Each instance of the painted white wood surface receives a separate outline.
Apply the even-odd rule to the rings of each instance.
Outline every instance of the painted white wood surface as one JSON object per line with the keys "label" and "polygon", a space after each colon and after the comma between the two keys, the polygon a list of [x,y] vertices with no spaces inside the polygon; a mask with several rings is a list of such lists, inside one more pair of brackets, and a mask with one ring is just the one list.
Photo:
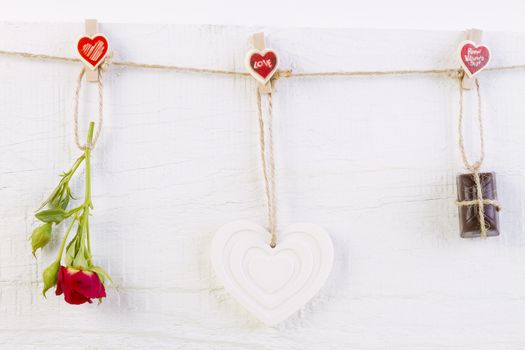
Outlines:
{"label": "painted white wood surface", "polygon": [[[321,293],[301,313],[275,328],[264,326],[228,296],[212,271],[209,255],[211,236],[222,224],[239,219],[265,223],[265,204],[258,149],[254,79],[177,73],[112,67],[106,75],[106,124],[99,144],[93,155],[94,214],[92,221],[94,259],[109,271],[116,284],[102,305],[73,307],[50,293],[47,301],[41,297],[41,272],[53,258],[47,250],[34,261],[27,238],[35,223],[33,211],[79,152],[73,145],[71,111],[73,85],[80,66],[0,57],[0,326],[0,349],[367,349],[525,349],[525,188],[524,179],[525,119],[525,71],[483,72],[481,79],[486,129],[486,170],[497,171],[499,197],[504,209],[500,216],[502,236],[483,241],[459,239],[454,178],[462,170],[457,151],[458,84],[454,80],[432,76],[368,78],[296,78],[279,80],[274,100],[279,222],[280,226],[307,220],[326,228],[335,243],[334,269]],[[135,61],[242,70],[250,34],[260,29],[268,33],[267,42],[281,54],[281,67],[296,71],[431,68],[457,67],[455,50],[462,32],[333,30],[196,26],[100,24],[118,58]],[[73,56],[75,41],[84,24],[12,24],[0,24],[0,48]],[[525,34],[484,32],[484,39],[493,51],[492,66],[525,63]],[[85,124],[96,103],[95,88],[90,86],[82,105]]]}

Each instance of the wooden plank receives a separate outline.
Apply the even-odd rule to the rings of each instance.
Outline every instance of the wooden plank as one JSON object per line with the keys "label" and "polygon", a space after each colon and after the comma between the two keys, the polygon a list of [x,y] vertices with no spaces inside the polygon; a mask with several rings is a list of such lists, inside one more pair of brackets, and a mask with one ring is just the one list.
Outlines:
{"label": "wooden plank", "polygon": [[[213,232],[226,222],[239,218],[265,225],[266,205],[259,155],[258,131],[252,80],[240,77],[174,73],[150,69],[118,68],[106,72],[107,122],[92,157],[93,213],[89,226],[95,264],[107,269],[113,280],[101,305],[71,306],[49,289],[46,300],[41,296],[42,272],[54,259],[65,230],[59,230],[46,247],[33,258],[27,236],[39,224],[33,213],[80,152],[72,142],[71,100],[77,68],[66,63],[0,57],[0,326],[0,349],[31,350],[83,349],[300,350],[356,349],[429,350],[482,350],[523,349],[525,342],[525,186],[521,185],[525,171],[525,157],[515,157],[525,146],[525,110],[522,72],[489,72],[492,83],[483,86],[487,171],[497,171],[499,197],[503,207],[500,239],[466,242],[458,237],[455,177],[462,169],[453,128],[457,127],[457,81],[440,76],[281,79],[274,103],[274,132],[277,162],[278,225],[284,229],[293,222],[310,221],[328,229],[337,250],[333,271],[321,293],[297,315],[278,327],[264,327],[225,292],[210,264],[209,245]],[[283,69],[294,68],[297,72],[445,68],[458,64],[450,49],[465,31],[269,28],[268,46],[280,44]],[[113,49],[124,52],[123,59],[140,62],[244,70],[245,45],[255,31],[253,27],[192,25],[103,23],[99,28],[115,39]],[[79,33],[79,23],[0,23],[1,49],[67,55]],[[490,32],[491,50],[506,53],[496,61],[500,66],[524,64],[525,58],[525,33]],[[98,115],[97,88],[83,89],[82,126]],[[84,182],[82,166],[73,180],[74,205],[81,203]],[[477,150],[476,129],[465,129],[471,158]]]}

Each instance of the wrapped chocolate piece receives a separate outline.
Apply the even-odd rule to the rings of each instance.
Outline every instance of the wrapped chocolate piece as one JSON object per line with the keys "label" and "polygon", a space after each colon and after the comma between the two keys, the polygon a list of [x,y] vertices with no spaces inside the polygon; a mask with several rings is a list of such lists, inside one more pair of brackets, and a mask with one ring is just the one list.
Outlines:
{"label": "wrapped chocolate piece", "polygon": [[[475,175],[471,174],[462,174],[457,177],[457,186],[459,213],[460,233],[462,238],[480,237],[482,233],[481,230],[481,223],[478,204],[478,191],[477,189]],[[482,197],[484,204],[484,217],[486,232],[487,236],[499,236],[498,213],[497,195],[496,186],[495,173],[479,173],[482,193]]]}

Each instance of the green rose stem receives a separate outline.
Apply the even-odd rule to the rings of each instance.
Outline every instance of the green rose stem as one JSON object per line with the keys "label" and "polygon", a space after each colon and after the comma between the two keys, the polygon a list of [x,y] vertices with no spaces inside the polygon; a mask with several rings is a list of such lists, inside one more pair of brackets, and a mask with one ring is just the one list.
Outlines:
{"label": "green rose stem", "polygon": [[83,269],[92,267],[92,261],[90,245],[89,228],[89,221],[90,209],[93,209],[91,198],[91,159],[90,157],[94,126],[94,122],[91,122],[89,128],[86,146],[84,150],[85,168],[85,172],[86,176],[85,181],[85,196],[83,204],[78,209],[82,211],[78,219],[78,223],[79,227],[77,233],[80,236],[75,237],[77,246],[74,260],[72,261],[73,267]]}
{"label": "green rose stem", "polygon": [[77,216],[76,214],[73,220],[72,219],[68,227],[61,244],[59,251],[57,255],[56,262],[60,262],[61,260],[61,259],[67,238],[74,224],[78,218],[78,214]]}
{"label": "green rose stem", "polygon": [[92,262],[90,242],[89,227],[88,220],[90,209],[93,209],[91,198],[91,163],[90,159],[91,147],[94,129],[94,122],[90,122],[87,141],[87,146],[84,151],[85,156],[86,168],[86,179],[85,200],[83,205],[84,209],[82,215],[83,217],[81,221],[84,225],[84,229],[83,231],[86,235],[88,253],[87,256],[88,265],[92,267]]}
{"label": "green rose stem", "polygon": [[[81,234],[79,238],[81,253],[84,257],[83,243],[87,241],[87,252],[86,256],[88,268],[92,266],[92,261],[90,245],[89,228],[88,222],[90,211],[93,208],[91,198],[91,166],[90,157],[94,128],[94,122],[90,122],[87,140],[87,145],[84,150],[84,155],[77,160],[67,176],[62,181],[68,181],[77,169],[81,163],[85,160],[85,164],[86,182],[84,203],[77,208],[73,209],[66,214],[66,218],[74,214],[74,216],[70,223],[62,240],[60,248],[58,252],[56,260],[47,268],[43,272],[44,285],[43,294],[45,296],[46,291],[56,285],[59,269],[61,264],[61,260],[68,237],[76,221],[80,225],[79,230]],[[78,266],[82,268],[87,266]],[[81,214],[78,213],[82,210]]]}

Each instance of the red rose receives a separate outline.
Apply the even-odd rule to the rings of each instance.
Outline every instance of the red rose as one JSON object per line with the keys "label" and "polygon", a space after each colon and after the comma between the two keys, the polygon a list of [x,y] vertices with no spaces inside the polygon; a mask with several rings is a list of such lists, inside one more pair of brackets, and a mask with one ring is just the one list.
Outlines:
{"label": "red rose", "polygon": [[101,298],[106,297],[105,289],[98,276],[95,272],[84,270],[80,270],[68,267],[61,266],[58,275],[56,291],[56,295],[61,295],[63,292],[65,301],[71,304],[82,304],[86,302],[92,303],[92,298]]}

